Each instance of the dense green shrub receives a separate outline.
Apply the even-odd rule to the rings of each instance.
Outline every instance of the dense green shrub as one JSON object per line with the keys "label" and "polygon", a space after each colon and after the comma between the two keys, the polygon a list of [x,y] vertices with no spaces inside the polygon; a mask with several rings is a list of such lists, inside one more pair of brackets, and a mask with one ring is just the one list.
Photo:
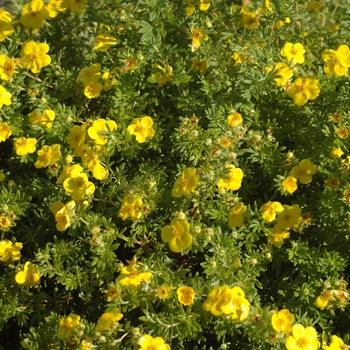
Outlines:
{"label": "dense green shrub", "polygon": [[350,59],[349,1],[312,0],[234,1],[204,0],[144,0],[134,1],[100,0],[51,0],[47,5],[40,0],[22,4],[14,0],[6,3],[0,13],[0,112],[0,323],[2,348],[45,349],[279,349],[345,349],[350,337],[348,295],[350,235],[349,133]]}

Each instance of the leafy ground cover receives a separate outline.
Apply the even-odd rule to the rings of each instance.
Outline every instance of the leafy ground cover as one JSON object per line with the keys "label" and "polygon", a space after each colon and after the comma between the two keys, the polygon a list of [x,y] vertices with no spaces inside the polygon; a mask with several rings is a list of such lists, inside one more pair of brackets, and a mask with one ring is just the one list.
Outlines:
{"label": "leafy ground cover", "polygon": [[350,237],[349,130],[350,4],[347,0],[293,0],[289,1],[149,0],[130,1],[102,0],[59,0],[22,2],[14,0],[3,3],[0,12],[0,349],[137,349],[141,350],[198,349],[347,349],[350,341],[348,291]]}

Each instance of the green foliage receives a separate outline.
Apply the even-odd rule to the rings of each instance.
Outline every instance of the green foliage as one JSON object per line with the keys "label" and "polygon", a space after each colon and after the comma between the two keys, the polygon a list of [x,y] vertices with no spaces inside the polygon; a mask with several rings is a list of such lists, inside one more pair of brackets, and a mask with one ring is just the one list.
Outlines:
{"label": "green foliage", "polygon": [[[23,26],[24,2],[11,0],[2,8],[12,13],[13,34],[7,35],[0,25],[0,53],[15,63],[15,72],[7,79],[1,74],[2,87],[11,94],[11,101],[0,91],[0,257],[0,326],[1,350],[13,345],[5,334],[14,334],[15,347],[26,349],[90,349],[90,342],[99,349],[139,349],[142,335],[162,338],[174,349],[284,349],[287,334],[273,328],[270,317],[279,310],[288,309],[294,314],[296,323],[315,328],[320,342],[333,334],[350,342],[348,297],[350,234],[349,208],[350,202],[349,74],[327,75],[325,71],[325,50],[337,50],[340,45],[349,45],[348,1],[283,1],[218,1],[147,0],[131,1],[101,0],[81,2],[79,11],[72,7],[73,0],[51,0],[47,6],[60,3],[64,8],[47,18],[37,31]],[[239,321],[230,311],[216,316],[202,307],[211,290],[220,286],[240,287],[249,303],[249,313]],[[188,221],[192,244],[178,252],[170,249],[163,230],[175,218]],[[21,52],[27,41],[49,44],[50,62],[36,72],[28,68]],[[300,106],[292,93],[298,77],[317,79],[319,91],[314,98],[309,92]],[[282,55],[286,42],[303,44],[305,63],[295,64]],[[194,186],[188,194],[176,197],[173,192],[174,185],[188,168],[195,169],[197,180],[185,179],[180,186]],[[17,281],[29,262],[39,266],[40,282],[26,285]],[[60,157],[47,165],[38,166],[41,148],[60,145]],[[118,309],[124,317],[98,332],[102,314]],[[79,177],[95,189],[78,197],[79,187],[69,192],[67,181]],[[79,315],[80,319],[67,336],[58,336],[64,319],[71,314]],[[5,258],[5,242],[23,243],[20,258]],[[16,143],[21,137],[37,140],[34,150],[21,156]],[[298,205],[297,223],[281,229],[284,214],[293,205]],[[277,218],[267,221],[263,205],[271,201],[285,205],[284,210],[276,210]],[[51,127],[33,121],[30,116],[35,111],[40,115],[53,110],[55,116]],[[83,71],[95,64],[100,64],[98,79],[86,84],[82,80]],[[182,303],[178,295],[178,287],[189,286],[196,292],[192,303]],[[84,127],[84,141],[75,148],[70,139],[73,127]],[[154,124],[134,133],[131,126],[148,115]],[[97,37],[103,34],[116,40],[104,51],[99,50]],[[275,81],[285,74],[274,67],[281,62],[292,73],[280,87]],[[297,189],[289,191],[285,181],[291,176],[296,177]],[[298,168],[305,158],[316,166],[316,170]],[[316,301],[327,292],[331,295],[322,309]],[[229,176],[235,177],[235,189],[221,184]],[[350,66],[350,52],[342,57],[346,71]],[[242,181],[230,173],[239,169],[243,172]],[[100,119],[107,123],[103,131],[96,131]],[[75,174],[70,167],[78,164],[84,169]],[[235,212],[239,203],[245,205],[242,213]],[[0,55],[0,73],[4,74],[4,64]],[[144,142],[139,141],[137,133],[146,134]],[[200,31],[199,46],[193,31]],[[137,269],[125,278],[126,269]],[[229,226],[230,214],[237,222]],[[96,94],[94,83],[102,84]],[[0,12],[0,21],[4,26],[4,14]],[[5,123],[12,131],[6,135]]]}

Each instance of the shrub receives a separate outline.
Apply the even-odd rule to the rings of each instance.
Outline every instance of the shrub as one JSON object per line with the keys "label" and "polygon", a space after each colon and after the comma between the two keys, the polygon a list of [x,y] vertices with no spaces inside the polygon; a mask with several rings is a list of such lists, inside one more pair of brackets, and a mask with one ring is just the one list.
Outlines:
{"label": "shrub", "polygon": [[350,57],[347,1],[301,0],[284,1],[154,0],[127,1],[115,0],[33,0],[28,3],[8,2],[0,13],[0,112],[0,263],[0,326],[3,349],[14,346],[26,349],[283,349],[345,349],[350,336],[348,311],[350,170],[349,141],[349,77]]}

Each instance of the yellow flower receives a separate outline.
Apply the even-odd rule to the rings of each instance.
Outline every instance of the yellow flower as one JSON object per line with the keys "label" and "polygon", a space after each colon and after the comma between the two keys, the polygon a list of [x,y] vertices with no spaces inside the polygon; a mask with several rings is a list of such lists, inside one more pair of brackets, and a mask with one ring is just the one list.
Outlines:
{"label": "yellow flower", "polygon": [[311,163],[312,162],[308,159],[303,159],[297,166],[293,167],[290,173],[293,177],[300,181],[303,184],[307,184],[311,182],[312,180],[312,176],[317,170],[317,166]]}
{"label": "yellow flower", "polygon": [[93,46],[94,44],[93,49],[95,51],[106,51],[112,46],[116,45],[118,41],[116,38],[107,33],[102,33],[98,35],[97,36],[94,41]]}
{"label": "yellow flower", "polygon": [[283,180],[282,185],[283,190],[291,194],[295,192],[297,189],[297,180],[295,177],[291,176],[290,176]]}
{"label": "yellow flower", "polygon": [[68,316],[61,318],[59,322],[59,326],[57,335],[59,339],[67,339],[71,337],[74,330],[80,323],[80,316],[72,313],[71,312]]}
{"label": "yellow flower", "polygon": [[73,200],[78,201],[84,200],[86,196],[93,194],[95,190],[95,186],[92,182],[88,181],[88,177],[87,174],[78,172],[74,170],[71,170],[68,178],[64,180],[63,185],[64,189],[69,192]]}
{"label": "yellow flower", "polygon": [[338,123],[342,121],[342,117],[340,113],[335,113],[330,116],[329,117],[333,122]]}
{"label": "yellow flower", "polygon": [[228,190],[234,190],[232,191],[238,190],[241,186],[242,179],[243,177],[243,173],[241,169],[240,168],[236,168],[233,164],[230,164],[225,167],[231,169],[228,174],[227,174],[225,179],[219,179],[218,186],[219,189],[224,188]]}
{"label": "yellow flower", "polygon": [[164,342],[164,338],[158,337],[153,338],[152,336],[148,335],[144,335],[140,337],[139,342],[140,347],[139,350],[171,350],[170,346]]}
{"label": "yellow flower", "polygon": [[72,12],[72,13],[81,14],[86,11],[86,6],[89,0],[63,0],[63,6]]}
{"label": "yellow flower", "polygon": [[101,77],[101,73],[100,72],[101,68],[101,64],[95,63],[88,67],[85,67],[80,71],[76,80],[77,83],[81,82],[84,86],[97,82]]}
{"label": "yellow flower", "polygon": [[51,18],[55,18],[58,14],[58,13],[63,11],[66,9],[63,4],[63,0],[50,0],[49,3],[46,4],[46,9],[48,10],[50,19]]}
{"label": "yellow flower", "polygon": [[42,113],[38,113],[38,111],[34,110],[34,111],[29,114],[28,113],[29,118],[29,122],[33,125],[37,125],[48,129],[52,128],[53,122],[55,118],[55,112],[51,110],[46,110]]}
{"label": "yellow flower", "polygon": [[282,212],[284,209],[281,203],[277,202],[267,202],[258,210],[261,212],[263,212],[262,217],[263,215],[263,219],[267,222],[271,222],[275,220],[276,218],[276,213]]}
{"label": "yellow flower", "polygon": [[156,289],[156,291],[158,298],[163,300],[165,299],[169,299],[170,297],[170,293],[174,287],[163,285]]}
{"label": "yellow flower", "polygon": [[207,64],[207,58],[205,58],[199,61],[196,57],[193,61],[193,65],[197,71],[199,71],[200,74],[204,75],[208,69]]}
{"label": "yellow flower", "polygon": [[99,148],[100,148],[105,145],[108,141],[107,137],[109,133],[110,133],[117,129],[117,123],[112,120],[98,119],[93,122],[92,126],[88,129],[88,134],[91,139],[94,140],[95,145]]}
{"label": "yellow flower", "polygon": [[197,5],[199,10],[202,11],[206,11],[208,10],[210,6],[211,0],[197,0]]}
{"label": "yellow flower", "polygon": [[92,339],[88,337],[85,337],[88,339],[83,340],[80,345],[81,350],[92,350],[98,347],[94,345],[93,344]]}
{"label": "yellow flower", "polygon": [[249,301],[245,298],[245,294],[243,290],[239,287],[235,286],[230,290],[231,296],[230,302],[226,305],[223,307],[223,311],[225,314],[229,314],[231,315],[231,319],[236,320],[240,322],[244,320],[248,317],[250,310],[250,305]]}
{"label": "yellow flower", "polygon": [[304,63],[304,53],[306,52],[302,44],[298,43],[294,44],[289,42],[287,42],[284,46],[281,52],[281,55],[287,59],[287,61],[289,61],[295,64],[301,63],[300,64]]}
{"label": "yellow flower", "polygon": [[195,294],[196,294],[192,287],[182,286],[177,289],[177,292],[178,300],[181,304],[186,306],[190,305],[194,302]]}
{"label": "yellow flower", "polygon": [[244,223],[244,217],[243,215],[247,208],[243,203],[238,203],[232,208],[228,216],[228,225],[230,229],[233,229],[235,227],[239,227],[243,225]]}
{"label": "yellow flower", "polygon": [[9,81],[12,77],[12,76],[15,72],[15,67],[14,63],[12,59],[5,55],[0,55],[0,78],[5,81]]}
{"label": "yellow flower", "polygon": [[155,74],[154,72],[151,76],[153,80],[157,82],[159,86],[161,86],[170,81],[172,81],[171,80],[173,73],[173,69],[171,66],[167,65],[166,64],[165,67],[163,67],[157,64],[153,67],[156,68],[158,70]]}
{"label": "yellow flower", "polygon": [[243,119],[241,114],[237,112],[232,112],[227,118],[227,122],[229,127],[235,127],[239,126],[243,123]]}
{"label": "yellow flower", "polygon": [[131,135],[135,135],[136,137],[137,142],[141,143],[145,143],[146,139],[151,138],[154,136],[155,132],[152,126],[153,124],[153,120],[148,116],[146,116],[142,118],[137,118],[133,120],[132,124],[128,126],[127,130]]}
{"label": "yellow flower", "polygon": [[137,269],[137,267],[135,264],[131,264],[127,266],[124,266],[121,270],[121,272],[117,279],[118,283],[124,286],[138,286],[144,281],[148,283],[149,283],[151,278],[153,277],[151,272],[143,272]]}
{"label": "yellow flower", "polygon": [[74,164],[74,165],[65,167],[60,175],[57,180],[57,183],[61,183],[62,182],[69,177],[70,172],[73,171],[76,173],[80,173],[83,171],[83,167],[82,167],[78,164]]}
{"label": "yellow flower", "polygon": [[299,225],[301,221],[301,210],[298,204],[294,204],[290,206],[286,205],[283,205],[284,209],[278,216],[277,218],[277,222],[278,226],[285,230],[288,230],[293,228]]}
{"label": "yellow flower", "polygon": [[128,58],[124,60],[124,63],[120,70],[122,71],[120,72],[124,72],[128,70],[134,71],[138,63],[138,59],[137,61],[133,56],[129,56]]}
{"label": "yellow flower", "polygon": [[12,94],[7,91],[1,84],[0,86],[0,107],[1,109],[4,104],[7,105],[11,105],[12,102],[11,101]]}
{"label": "yellow flower", "polygon": [[27,138],[21,137],[23,138],[18,138],[14,143],[14,147],[17,155],[22,156],[35,152],[37,140],[34,138]]}
{"label": "yellow flower", "polygon": [[278,63],[277,63],[274,70],[279,77],[274,79],[278,87],[282,87],[286,85],[288,81],[293,75],[293,71],[287,64],[280,62]]}
{"label": "yellow flower", "polygon": [[302,106],[308,102],[308,100],[313,100],[317,98],[320,92],[318,85],[317,87],[318,81],[316,78],[310,77],[311,78],[304,77],[300,78],[299,76],[289,87],[287,91],[287,94],[294,99],[294,103],[299,106]]}
{"label": "yellow flower", "polygon": [[337,134],[340,139],[347,139],[349,135],[349,133],[347,127],[343,126],[339,128],[336,131]]}
{"label": "yellow flower", "polygon": [[61,206],[62,203],[59,203],[55,202],[52,208],[52,212],[53,211],[55,215],[56,225],[56,229],[61,232],[67,229],[71,224],[71,218],[75,213],[76,202],[73,200],[62,206],[63,207],[58,207],[58,205]]}
{"label": "yellow flower", "polygon": [[336,51],[329,49],[324,50],[322,54],[322,59],[326,62],[323,68],[325,74],[330,75],[344,76],[347,72],[350,65],[350,50],[348,46],[344,45],[340,45]]}
{"label": "yellow flower", "polygon": [[213,289],[208,293],[207,298],[204,302],[202,306],[205,311],[210,311],[214,316],[218,316],[224,313],[227,314],[231,312],[232,306],[231,302],[234,296],[232,289],[227,286],[221,286]]}
{"label": "yellow flower", "polygon": [[277,248],[281,248],[284,239],[289,238],[290,234],[289,231],[288,231],[279,225],[277,223],[273,228],[271,232],[271,234],[266,234],[268,237],[268,241],[269,243],[274,245]]}
{"label": "yellow flower", "polygon": [[321,347],[325,350],[345,350],[349,348],[349,346],[345,345],[342,339],[336,336],[337,335],[332,335],[331,337],[331,341],[330,346],[323,346]]}
{"label": "yellow flower", "polygon": [[318,308],[323,309],[330,303],[328,302],[335,300],[331,292],[327,290],[324,290],[322,294],[316,298],[316,299],[315,303]]}
{"label": "yellow flower", "polygon": [[11,35],[14,31],[13,25],[11,24],[12,20],[12,17],[10,13],[4,10],[0,9],[0,42],[4,41],[6,38],[6,37]]}
{"label": "yellow flower", "polygon": [[55,144],[51,146],[44,145],[37,153],[38,154],[38,158],[34,165],[37,169],[40,168],[46,167],[55,163],[61,156],[60,146],[59,144]]}
{"label": "yellow flower", "polygon": [[45,67],[51,63],[51,58],[47,53],[49,50],[49,45],[45,43],[37,43],[33,41],[29,40],[24,42],[21,51],[20,50],[21,63],[20,63],[23,68],[31,70],[34,74],[40,72],[41,68]]}
{"label": "yellow flower", "polygon": [[130,217],[132,221],[135,221],[141,217],[142,213],[142,207],[143,203],[141,197],[137,198],[130,194],[126,194],[123,199],[121,208],[120,208],[118,216],[125,220],[129,217]]}
{"label": "yellow flower", "polygon": [[273,11],[271,4],[271,0],[265,0],[265,6],[268,11]]}
{"label": "yellow flower", "polygon": [[191,32],[190,38],[192,41],[191,47],[191,51],[194,52],[198,50],[201,44],[201,40],[204,39],[204,40],[208,40],[208,36],[203,33],[203,28],[190,28]]}
{"label": "yellow flower", "polygon": [[23,246],[23,244],[19,242],[16,242],[14,245],[11,241],[7,240],[0,240],[0,261],[6,264],[10,264],[14,262],[14,261],[18,261],[21,257],[20,249],[21,250]]}
{"label": "yellow flower", "polygon": [[4,229],[8,229],[11,225],[11,224],[10,220],[6,217],[2,215],[0,215],[0,227]]}
{"label": "yellow flower", "polygon": [[84,95],[90,99],[94,98],[98,98],[100,95],[100,93],[103,88],[102,84],[98,82],[94,82],[96,83],[92,83],[85,85],[84,90]]}
{"label": "yellow flower", "polygon": [[178,198],[182,196],[184,196],[189,197],[191,194],[197,187],[199,183],[198,178],[196,175],[196,169],[194,168],[186,168],[182,173],[180,177],[175,181],[174,186],[171,193],[173,197]]}
{"label": "yellow flower", "polygon": [[309,327],[305,328],[300,324],[295,324],[292,328],[292,334],[294,335],[289,336],[286,340],[286,346],[287,350],[315,350],[319,349],[319,343],[317,339],[317,332],[313,327]]}
{"label": "yellow flower", "polygon": [[174,218],[169,225],[167,225],[163,228],[161,233],[161,237],[164,242],[169,243],[169,247],[172,252],[178,253],[185,249],[189,248],[192,243],[192,236],[189,232],[190,227],[189,223],[185,220],[177,219],[179,218]]}
{"label": "yellow flower", "polygon": [[119,308],[115,308],[111,310],[111,311],[103,313],[99,319],[98,318],[97,324],[95,330],[97,332],[110,331],[113,329],[113,325],[117,322],[123,318],[123,314],[121,314]]}
{"label": "yellow flower", "polygon": [[330,178],[325,181],[328,190],[335,190],[339,189],[339,181],[335,178],[337,177],[331,176]]}
{"label": "yellow flower", "polygon": [[0,170],[0,182],[4,181],[5,177],[4,172],[3,174],[3,170]]}
{"label": "yellow flower", "polygon": [[20,19],[21,23],[25,26],[26,29],[30,28],[34,29],[38,29],[42,27],[44,23],[44,22],[49,16],[49,12],[45,6],[44,2],[41,0],[33,0],[29,3],[24,5],[22,9],[22,14]]}
{"label": "yellow flower", "polygon": [[40,283],[40,273],[37,265],[30,262],[26,262],[23,271],[18,272],[15,276],[15,281],[19,284],[28,287],[34,286]]}
{"label": "yellow flower", "polygon": [[[69,135],[66,140],[70,147],[76,151],[76,149],[77,149],[84,144],[86,136],[86,129],[87,125],[88,124],[84,123],[81,125],[77,125],[73,126],[70,130]],[[76,153],[75,151],[74,154]]]}
{"label": "yellow flower", "polygon": [[100,180],[105,180],[108,176],[108,169],[107,169],[101,165],[99,161],[97,161],[92,168],[92,174],[95,179]]}
{"label": "yellow flower", "polygon": [[279,313],[275,313],[272,315],[271,322],[273,329],[277,331],[278,332],[288,333],[292,331],[292,324],[294,323],[295,319],[294,315],[287,309],[283,309],[279,311],[277,312]]}
{"label": "yellow flower", "polygon": [[0,123],[0,142],[2,142],[9,138],[12,134],[12,131],[10,127],[7,123]]}
{"label": "yellow flower", "polygon": [[332,149],[330,152],[330,156],[333,158],[340,158],[344,153],[341,148],[335,148],[337,149]]}
{"label": "yellow flower", "polygon": [[103,73],[102,78],[103,82],[104,82],[103,86],[103,90],[106,91],[107,91],[111,90],[116,83],[116,81],[113,76],[111,72],[107,71]]}

